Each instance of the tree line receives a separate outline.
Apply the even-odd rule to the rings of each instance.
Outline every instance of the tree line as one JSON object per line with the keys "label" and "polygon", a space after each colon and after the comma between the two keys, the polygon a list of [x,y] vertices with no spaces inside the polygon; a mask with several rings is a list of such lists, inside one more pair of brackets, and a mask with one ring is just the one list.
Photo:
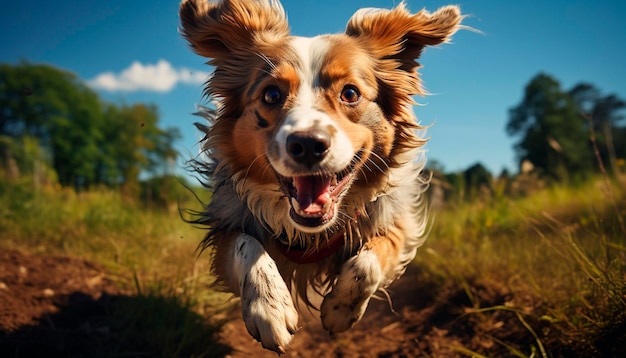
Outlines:
{"label": "tree line", "polygon": [[99,185],[120,187],[132,196],[140,192],[140,174],[164,175],[177,158],[174,142],[182,136],[176,128],[160,128],[158,106],[147,104],[115,104],[104,101],[74,74],[48,65],[23,62],[16,64],[0,64],[0,160],[6,175],[23,175],[39,171],[50,180],[56,181],[62,185],[83,188]]}
{"label": "tree line", "polygon": [[[74,74],[46,65],[23,62],[13,65],[0,63],[0,162],[6,175],[13,173],[32,174],[58,182],[62,185],[83,188],[98,185],[121,188],[124,192],[137,196],[142,192],[140,176],[143,172],[154,178],[164,177],[178,156],[172,145],[181,136],[177,128],[160,128],[158,107],[147,104],[115,104],[104,101]],[[506,132],[515,140],[514,149],[521,169],[514,175],[505,170],[496,178],[479,162],[461,172],[447,173],[437,163],[429,165],[439,182],[448,189],[448,196],[470,199],[496,192],[506,195],[523,191],[528,182],[561,182],[578,180],[598,172],[598,165],[603,162],[611,175],[624,170],[626,154],[625,101],[614,94],[605,95],[591,83],[580,83],[569,89],[563,89],[557,79],[540,72],[526,85],[521,101],[509,110]],[[155,185],[173,185],[155,178]]]}
{"label": "tree line", "polygon": [[603,94],[601,90],[589,83],[579,83],[568,89],[563,89],[558,80],[545,73],[538,73],[525,87],[521,101],[510,109],[505,132],[515,140],[514,149],[519,165],[519,172],[514,175],[505,170],[496,177],[485,168],[481,163],[477,163],[460,172],[444,173],[443,168],[436,163],[431,166],[436,178],[444,187],[448,199],[471,200],[484,195],[508,195],[523,194],[534,187],[558,183],[575,183],[599,172],[601,167],[609,175],[617,175],[626,168],[626,117],[624,113],[626,102],[614,94]]}

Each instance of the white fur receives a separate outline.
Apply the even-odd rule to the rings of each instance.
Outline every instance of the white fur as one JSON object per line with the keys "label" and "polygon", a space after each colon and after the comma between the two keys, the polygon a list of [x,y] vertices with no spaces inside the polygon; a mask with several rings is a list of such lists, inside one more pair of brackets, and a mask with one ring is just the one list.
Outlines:
{"label": "white fur", "polygon": [[329,41],[319,36],[310,38],[302,37],[295,37],[291,40],[291,44],[299,57],[300,63],[300,79],[302,82],[298,95],[298,103],[306,105],[312,103],[314,98],[314,88],[318,85],[317,80],[323,61],[331,47]]}
{"label": "white fur", "polygon": [[284,353],[297,329],[298,315],[293,303],[290,292],[282,278],[274,261],[256,239],[246,234],[241,234],[235,242],[234,253],[234,269],[239,280],[239,288],[242,304],[242,315],[248,331],[256,340],[262,343],[263,347],[278,352]]}
{"label": "white fur", "polygon": [[377,257],[372,251],[364,250],[357,255],[351,258],[343,264],[340,274],[331,292],[325,297],[321,306],[321,317],[324,328],[331,333],[342,332],[352,327],[362,316],[366,309],[371,296],[378,290],[379,286],[383,280],[383,274]]}

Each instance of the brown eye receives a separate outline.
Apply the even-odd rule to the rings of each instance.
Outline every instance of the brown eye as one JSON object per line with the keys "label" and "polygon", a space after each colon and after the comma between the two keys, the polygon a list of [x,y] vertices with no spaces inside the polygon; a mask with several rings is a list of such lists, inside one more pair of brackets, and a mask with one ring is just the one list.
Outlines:
{"label": "brown eye", "polygon": [[274,105],[280,103],[282,99],[282,96],[280,90],[275,86],[268,86],[264,91],[262,98],[263,102],[268,105]]}
{"label": "brown eye", "polygon": [[361,97],[360,93],[357,88],[351,85],[350,85],[343,87],[340,98],[344,102],[351,104],[358,102]]}

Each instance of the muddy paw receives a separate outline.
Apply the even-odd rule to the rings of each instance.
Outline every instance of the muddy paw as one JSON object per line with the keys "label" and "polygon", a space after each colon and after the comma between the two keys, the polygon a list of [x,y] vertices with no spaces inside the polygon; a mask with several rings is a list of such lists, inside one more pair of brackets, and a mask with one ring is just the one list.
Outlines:
{"label": "muddy paw", "polygon": [[327,295],[321,306],[321,316],[323,327],[331,334],[345,331],[351,328],[355,323],[359,321],[365,311],[369,299],[352,302],[346,302],[338,295]]}
{"label": "muddy paw", "polygon": [[376,255],[369,251],[364,251],[347,261],[343,266],[340,274],[331,292],[324,298],[321,308],[321,318],[323,326],[330,333],[337,333],[347,330],[360,320],[368,305],[370,298],[378,288],[382,278],[381,270]]}

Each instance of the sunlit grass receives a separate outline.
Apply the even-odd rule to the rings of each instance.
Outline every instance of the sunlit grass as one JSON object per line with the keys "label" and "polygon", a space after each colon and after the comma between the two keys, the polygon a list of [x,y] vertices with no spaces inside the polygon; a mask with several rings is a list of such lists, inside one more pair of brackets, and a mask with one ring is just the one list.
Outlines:
{"label": "sunlit grass", "polygon": [[[96,189],[79,193],[71,189],[54,186],[34,188],[28,180],[18,183],[1,183],[0,198],[3,204],[0,208],[0,246],[37,254],[54,254],[78,257],[99,263],[118,279],[120,284],[131,289],[137,288],[136,280],[143,286],[162,289],[166,287],[179,294],[194,295],[193,300],[198,307],[204,307],[208,301],[213,305],[215,292],[206,289],[210,284],[211,278],[208,273],[208,258],[197,251],[199,241],[204,234],[202,230],[186,223],[182,220],[178,211],[155,208],[148,210],[140,203],[127,202],[116,190]],[[179,203],[182,208],[200,209],[200,205],[195,199]]]}
{"label": "sunlit grass", "polygon": [[[502,307],[513,308],[539,322],[544,322],[546,332],[537,334],[526,327],[538,343],[527,349],[529,357],[534,352],[546,357],[541,343],[548,335],[558,333],[563,344],[589,342],[613,324],[623,324],[626,305],[626,233],[622,231],[619,220],[626,216],[626,195],[624,181],[608,183],[602,180],[596,180],[577,187],[555,186],[540,190],[527,197],[513,199],[505,197],[491,198],[446,207],[439,211],[425,247],[426,254],[418,255],[416,262],[430,271],[438,273],[442,280],[452,280],[464,288],[477,313],[485,313],[485,309],[500,309],[489,306],[491,302],[481,302],[474,293],[474,286],[496,282],[505,286],[509,299]],[[519,356],[518,352],[510,350],[511,354]],[[505,346],[512,342],[500,342]],[[612,205],[611,196],[617,205]]]}
{"label": "sunlit grass", "polygon": [[175,212],[147,211],[136,205],[125,202],[118,192],[107,190],[95,190],[76,194],[72,189],[57,187],[48,187],[35,191],[26,183],[12,186],[2,194],[3,203],[0,227],[4,235],[3,244],[43,252],[74,254],[115,266],[117,264],[143,269],[150,267],[150,258],[168,256],[170,249],[176,247],[184,247],[193,249],[200,231],[184,224]]}

